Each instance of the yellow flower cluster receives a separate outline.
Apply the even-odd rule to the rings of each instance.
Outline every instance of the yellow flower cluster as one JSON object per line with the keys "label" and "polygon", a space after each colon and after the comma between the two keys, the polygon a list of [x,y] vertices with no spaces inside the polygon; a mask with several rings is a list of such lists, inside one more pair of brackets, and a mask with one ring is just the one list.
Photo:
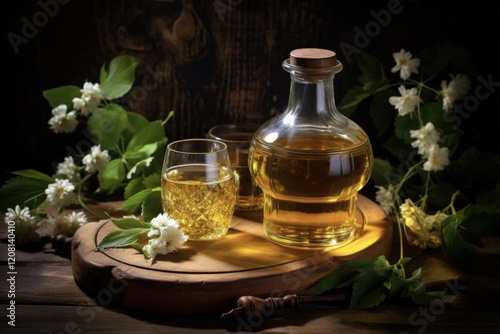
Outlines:
{"label": "yellow flower cluster", "polygon": [[400,206],[400,212],[403,220],[408,241],[413,245],[420,247],[422,250],[428,247],[435,248],[440,246],[442,242],[441,227],[442,222],[447,216],[446,214],[439,212],[434,215],[428,215],[410,199],[406,199],[405,203]]}

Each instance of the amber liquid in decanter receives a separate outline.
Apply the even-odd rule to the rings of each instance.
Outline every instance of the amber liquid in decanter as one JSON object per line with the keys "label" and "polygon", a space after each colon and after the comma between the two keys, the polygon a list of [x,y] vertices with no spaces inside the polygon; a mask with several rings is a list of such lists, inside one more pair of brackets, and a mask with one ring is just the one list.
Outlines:
{"label": "amber liquid in decanter", "polygon": [[[325,97],[329,111],[322,107],[316,116],[311,116],[310,110],[325,103],[312,100],[313,108],[300,106],[303,100],[289,103],[288,111],[293,110],[290,114],[285,113],[263,125],[255,134],[250,151],[249,162],[251,173],[255,181],[264,191],[264,205],[263,222],[265,233],[270,240],[279,244],[296,247],[325,247],[342,245],[353,239],[356,227],[357,193],[369,180],[372,171],[373,159],[372,149],[367,135],[360,127],[340,114],[332,114],[330,120],[325,116],[336,112],[332,98]],[[313,92],[313,98],[321,97],[326,88],[314,81],[298,83],[305,89],[293,87],[291,93],[300,93],[303,98],[306,91]],[[297,112],[301,108],[309,111]],[[324,81],[333,80],[333,73],[330,78]]]}

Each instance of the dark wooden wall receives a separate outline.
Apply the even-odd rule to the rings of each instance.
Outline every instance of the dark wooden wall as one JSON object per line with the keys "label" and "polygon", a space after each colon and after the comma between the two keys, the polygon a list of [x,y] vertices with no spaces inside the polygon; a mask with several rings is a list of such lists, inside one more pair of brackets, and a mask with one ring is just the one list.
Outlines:
{"label": "dark wooden wall", "polygon": [[[335,79],[337,102],[354,85],[358,72],[351,55],[340,52],[340,43],[345,42],[379,57],[388,67],[392,66],[392,53],[402,48],[415,52],[436,43],[451,41],[462,43],[471,54],[485,78],[490,74],[499,82],[499,4],[475,1],[372,1],[368,2],[327,0],[309,1],[287,0],[166,0],[162,1],[108,0],[32,0],[11,2],[12,9],[2,11],[5,32],[4,45],[3,107],[1,112],[2,180],[8,177],[6,171],[28,168],[35,168],[51,173],[53,163],[61,161],[80,140],[87,140],[82,134],[56,135],[50,132],[47,122],[51,115],[50,108],[42,96],[43,90],[66,84],[82,85],[85,80],[97,81],[100,65],[118,54],[134,55],[140,59],[136,83],[128,97],[119,101],[127,108],[142,113],[151,119],[163,118],[172,109],[176,114],[166,127],[170,140],[203,135],[214,124],[225,122],[263,122],[285,107],[288,97],[289,77],[281,68],[281,63],[292,49],[302,47],[321,47],[335,50],[346,67]],[[465,126],[474,129],[474,140],[483,145],[493,142],[498,150],[499,103],[497,90],[494,97],[482,102],[480,110],[470,118]],[[389,6],[395,6],[399,13],[390,15],[361,45],[356,35]],[[372,131],[367,114],[358,113],[354,117],[368,132]],[[27,38],[15,47],[8,38],[10,32]],[[23,31],[27,21],[39,23],[35,31]]]}

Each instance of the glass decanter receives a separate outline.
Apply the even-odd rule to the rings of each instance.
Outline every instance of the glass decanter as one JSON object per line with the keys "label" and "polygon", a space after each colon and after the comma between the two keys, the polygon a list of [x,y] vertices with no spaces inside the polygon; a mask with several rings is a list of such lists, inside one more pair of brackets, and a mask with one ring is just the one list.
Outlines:
{"label": "glass decanter", "polygon": [[336,59],[335,51],[320,49],[298,49],[290,52],[290,58],[283,62],[283,68],[290,73],[291,82],[288,106],[283,113],[264,123],[254,134],[249,155],[249,165],[252,176],[264,192],[263,225],[268,238],[278,244],[295,247],[323,247],[343,245],[353,239],[356,226],[357,194],[369,180],[373,164],[373,154],[369,138],[363,129],[354,122],[337,111],[334,98],[334,75],[342,70],[343,65]]}

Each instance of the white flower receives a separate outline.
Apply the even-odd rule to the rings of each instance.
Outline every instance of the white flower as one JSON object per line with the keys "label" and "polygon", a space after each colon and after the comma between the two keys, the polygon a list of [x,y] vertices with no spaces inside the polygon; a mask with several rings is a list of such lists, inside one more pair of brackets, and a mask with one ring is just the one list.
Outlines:
{"label": "white flower", "polygon": [[65,157],[63,162],[58,164],[57,167],[56,174],[66,175],[70,181],[74,182],[78,182],[80,179],[80,175],[78,171],[78,166],[75,165],[72,155],[67,157]]}
{"label": "white flower", "polygon": [[446,112],[452,109],[454,102],[458,99],[465,97],[468,93],[470,89],[470,81],[467,76],[459,74],[456,76],[451,75],[451,80],[449,84],[444,80],[441,82],[441,86],[442,90],[441,93],[443,96],[443,108]]}
{"label": "white flower", "polygon": [[49,119],[48,123],[51,129],[56,133],[69,133],[73,132],[78,124],[76,117],[76,112],[74,111],[67,113],[67,105],[62,104],[51,110],[53,116]]}
{"label": "white flower", "polygon": [[143,251],[146,257],[154,260],[157,254],[161,254],[164,255],[175,251],[182,246],[189,239],[183,232],[178,229],[179,226],[177,222],[166,214],[160,214],[151,220],[151,228],[148,234],[149,240],[148,244],[143,247]]}
{"label": "white flower", "polygon": [[443,80],[441,83],[441,87],[442,89],[441,93],[443,96],[443,108],[446,112],[452,109],[454,104],[455,98],[454,92],[451,86],[448,86],[447,82]]}
{"label": "white flower", "polygon": [[449,158],[449,151],[447,147],[441,147],[440,148],[438,144],[434,144],[429,148],[427,156],[427,161],[424,163],[423,168],[426,171],[441,171],[450,163]]}
{"label": "white flower", "polygon": [[73,98],[72,100],[73,104],[73,108],[76,110],[80,110],[85,107],[85,101],[81,98]]}
{"label": "white flower", "polygon": [[89,172],[102,171],[107,165],[110,160],[107,150],[101,151],[100,145],[96,145],[91,147],[91,151],[89,154],[85,155],[82,161],[85,166],[85,170]]}
{"label": "white flower", "polygon": [[6,223],[10,221],[23,222],[33,224],[35,220],[35,218],[34,217],[30,215],[30,211],[28,207],[24,207],[22,210],[18,204],[14,209],[8,208],[6,213],[5,214],[4,220]]}
{"label": "white flower", "polygon": [[389,189],[384,188],[386,187],[381,186],[377,186],[375,187],[379,189],[376,193],[376,200],[387,214],[391,214],[392,208],[394,202],[394,198],[392,190],[390,186],[389,185]]}
{"label": "white flower", "polygon": [[74,211],[66,215],[60,215],[53,219],[53,235],[62,234],[69,236],[73,236],[77,229],[87,223],[87,217],[84,212],[76,212]]}
{"label": "white flower", "polygon": [[97,107],[101,101],[103,97],[102,96],[100,87],[98,83],[94,84],[89,82],[85,82],[83,87],[80,91],[82,94],[81,98],[75,98],[72,100],[74,109],[77,110],[81,110],[82,114],[86,116],[90,115]]}
{"label": "white flower", "polygon": [[64,206],[70,203],[75,195],[73,191],[74,191],[75,187],[69,180],[65,179],[56,179],[55,183],[49,184],[47,189],[45,191],[46,196],[47,194],[47,199],[52,205],[57,206]]}
{"label": "white flower", "polygon": [[16,237],[16,244],[20,244],[19,245],[27,243],[31,241],[36,241],[39,239],[39,235],[36,232],[37,224],[36,226],[35,218],[31,216],[30,211],[28,207],[21,208],[18,204],[14,209],[8,208],[4,218],[5,223],[12,227],[11,222],[14,222],[14,233]]}
{"label": "white flower", "polygon": [[410,243],[423,249],[424,249],[428,246],[435,249],[441,245],[441,234],[440,230],[441,222],[444,219],[443,214],[437,214],[433,216],[427,216],[421,208],[414,204],[411,199],[406,199],[404,203],[400,207],[400,212],[403,222],[406,227],[405,232]]}
{"label": "white flower", "polygon": [[459,74],[455,76],[454,75],[450,75],[452,79],[451,80],[449,86],[454,90],[456,95],[458,98],[462,98],[466,96],[469,92],[471,84],[469,78],[465,75]]}
{"label": "white flower", "polygon": [[401,95],[400,97],[393,96],[389,98],[389,103],[397,109],[400,116],[403,116],[411,112],[413,112],[418,104],[423,102],[421,98],[417,94],[417,88],[412,88],[408,90],[403,86],[400,86],[398,89]]}
{"label": "white flower", "polygon": [[393,57],[396,64],[391,70],[392,74],[400,70],[400,76],[402,80],[408,79],[411,75],[411,73],[418,73],[417,67],[420,65],[420,59],[416,58],[412,59],[412,54],[404,49],[399,52],[393,53]]}
{"label": "white flower", "polygon": [[418,130],[410,130],[410,138],[418,139],[411,143],[411,147],[418,148],[418,153],[424,157],[427,157],[429,153],[429,149],[439,141],[440,137],[439,133],[431,122],[428,122],[426,125]]}

